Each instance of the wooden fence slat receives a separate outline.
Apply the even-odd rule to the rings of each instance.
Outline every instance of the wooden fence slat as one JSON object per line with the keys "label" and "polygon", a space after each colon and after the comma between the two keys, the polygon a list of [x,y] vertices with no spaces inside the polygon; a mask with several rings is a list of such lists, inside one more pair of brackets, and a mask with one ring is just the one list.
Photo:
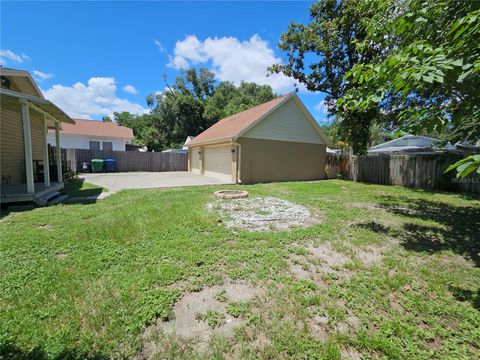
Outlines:
{"label": "wooden fence slat", "polygon": [[451,164],[466,156],[465,154],[420,154],[398,155],[383,155],[339,156],[328,154],[326,163],[329,168],[336,167],[344,179],[378,184],[395,185],[416,188],[446,190],[451,190],[455,188],[463,192],[475,193],[480,194],[480,176],[476,174],[472,174],[464,180],[454,180],[454,173],[444,174],[445,169]]}
{"label": "wooden fence slat", "polygon": [[164,153],[142,152],[90,150],[86,149],[69,149],[68,156],[69,159],[74,159],[77,171],[81,171],[83,162],[90,163],[92,159],[104,159],[111,158],[116,160],[116,171],[122,172],[137,171],[152,171],[156,172],[175,171],[187,171],[188,165],[188,154],[184,153]]}

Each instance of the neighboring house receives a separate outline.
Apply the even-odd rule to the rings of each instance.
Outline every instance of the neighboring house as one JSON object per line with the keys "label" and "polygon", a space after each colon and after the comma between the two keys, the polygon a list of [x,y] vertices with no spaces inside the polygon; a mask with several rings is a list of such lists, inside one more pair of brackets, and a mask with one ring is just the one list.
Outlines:
{"label": "neighboring house", "polygon": [[334,155],[342,155],[343,153],[343,149],[332,149],[328,147],[327,148],[326,150],[327,154]]}
{"label": "neighboring house", "polygon": [[[57,159],[61,159],[60,146],[56,148],[55,159],[49,157],[49,152],[47,140],[47,129],[53,129],[56,145],[60,140],[60,124],[73,126],[75,122],[65,113],[50,101],[46,100],[31,76],[27,71],[5,68],[0,68],[1,83],[0,92],[1,97],[0,126],[0,155],[1,203],[24,202],[46,202],[51,194],[58,194],[57,190],[63,188],[62,169],[62,161],[56,161],[54,173],[50,174],[50,164]],[[35,175],[39,179],[39,170],[44,180],[35,182]]]}
{"label": "neighboring house", "polygon": [[187,136],[187,137],[182,148],[184,150],[188,150],[188,145],[194,138],[194,136]]}
{"label": "neighboring house", "polygon": [[146,152],[148,151],[148,150],[147,146],[140,144],[131,144],[127,143],[125,146],[125,150],[128,151]]}
{"label": "neighboring house", "polygon": [[188,152],[188,148],[187,150],[183,149],[166,149],[168,150],[163,150],[162,153],[172,153],[183,154],[187,154]]}
{"label": "neighboring house", "polygon": [[[117,123],[82,119],[74,119],[76,124],[66,124],[62,126],[61,133],[62,133],[61,148],[65,148],[117,151],[126,151],[126,144],[130,143],[134,137],[132,129],[115,124]],[[50,144],[54,144],[54,133],[49,130],[48,141]]]}
{"label": "neighboring house", "polygon": [[161,152],[164,153],[172,153],[187,154],[188,152],[188,145],[192,140],[195,137],[191,136],[188,136],[185,141],[183,147],[180,149],[168,149]]}
{"label": "neighboring house", "polygon": [[440,150],[434,146],[435,139],[429,137],[413,135],[407,135],[375,146],[368,149],[368,154],[381,154],[404,153],[423,153],[434,152]]}
{"label": "neighboring house", "polygon": [[189,142],[189,171],[199,174],[203,174],[230,182],[252,183],[260,182],[296,180],[312,180],[325,178],[326,146],[331,144],[329,139],[294,92],[237,114],[224,118],[206,130]]}

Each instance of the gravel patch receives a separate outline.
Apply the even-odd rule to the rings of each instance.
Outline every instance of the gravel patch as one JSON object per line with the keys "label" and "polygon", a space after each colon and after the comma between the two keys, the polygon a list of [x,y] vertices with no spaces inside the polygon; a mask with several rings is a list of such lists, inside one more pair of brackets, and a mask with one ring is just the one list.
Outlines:
{"label": "gravel patch", "polygon": [[281,199],[273,197],[257,197],[231,200],[219,200],[209,203],[206,208],[210,211],[215,211],[219,216],[222,222],[229,228],[238,228],[253,231],[277,231],[286,230],[295,227],[306,227],[311,225],[320,221],[318,217],[312,216],[311,212],[304,206]]}

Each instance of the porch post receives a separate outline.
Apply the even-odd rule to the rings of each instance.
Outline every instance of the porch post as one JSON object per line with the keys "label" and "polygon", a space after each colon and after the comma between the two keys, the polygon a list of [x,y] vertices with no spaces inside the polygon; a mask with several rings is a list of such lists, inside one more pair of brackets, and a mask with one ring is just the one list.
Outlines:
{"label": "porch post", "polygon": [[24,148],[25,165],[26,173],[27,193],[32,194],[35,192],[34,185],[33,162],[32,157],[32,150],[31,135],[29,110],[27,101],[23,99],[20,99],[22,117]]}
{"label": "porch post", "polygon": [[43,121],[44,143],[43,153],[44,173],[44,180],[45,188],[51,187],[50,186],[50,181],[49,166],[48,141],[48,137],[47,139],[48,134],[47,119],[45,114],[44,117]]}
{"label": "porch post", "polygon": [[58,179],[57,180],[58,182],[62,182],[62,167],[61,154],[60,139],[60,135],[59,126],[60,126],[59,122],[55,122],[55,136],[56,140],[55,144],[56,148],[57,168]]}

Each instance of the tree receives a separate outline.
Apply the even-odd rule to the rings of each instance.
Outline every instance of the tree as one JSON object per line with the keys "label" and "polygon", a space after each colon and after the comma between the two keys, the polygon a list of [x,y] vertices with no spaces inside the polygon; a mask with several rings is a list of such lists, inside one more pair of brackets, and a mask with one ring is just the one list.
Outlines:
{"label": "tree", "polygon": [[209,124],[212,124],[223,118],[248,109],[271,100],[276,97],[271,87],[267,85],[260,85],[253,83],[242,82],[238,87],[229,82],[221,82],[210,97],[205,101],[205,116]]}
{"label": "tree", "polygon": [[371,2],[370,7],[374,7],[376,16],[366,26],[367,35],[363,43],[358,44],[359,50],[371,43],[379,44],[384,50],[383,56],[379,56],[355,65],[345,76],[353,85],[339,102],[341,109],[366,109],[378,108],[391,119],[391,124],[401,130],[411,133],[418,133],[424,131],[441,133],[444,140],[453,142],[468,140],[476,142],[480,137],[480,93],[477,88],[480,83],[480,11],[478,2],[449,0],[441,2],[434,0],[406,0],[401,2],[382,0]]}
{"label": "tree", "polygon": [[136,144],[146,145],[148,149],[157,151],[162,149],[159,133],[153,124],[154,118],[151,114],[135,115],[128,112],[120,112],[122,113],[115,112],[114,115],[115,122],[120,125],[128,127],[133,130],[134,138],[133,142]]}
{"label": "tree", "polygon": [[357,43],[364,42],[366,34],[364,23],[372,15],[370,10],[362,5],[362,1],[352,0],[321,0],[310,7],[310,15],[312,20],[308,25],[291,23],[287,32],[282,34],[279,46],[281,50],[285,51],[288,59],[287,64],[275,64],[271,67],[271,71],[293,77],[305,85],[308,90],[326,93],[325,102],[330,115],[339,115],[339,125],[343,128],[342,132],[346,139],[352,146],[355,153],[365,152],[368,142],[370,126],[379,116],[377,111],[373,108],[360,111],[353,109],[345,109],[340,113],[336,103],[352,86],[345,78],[346,74],[358,63],[367,61],[379,53],[379,49],[374,46],[357,47]]}
{"label": "tree", "polygon": [[247,83],[241,83],[238,87],[228,82],[222,82],[218,83],[215,79],[214,74],[206,69],[189,69],[176,78],[172,86],[165,81],[166,89],[163,93],[150,94],[146,99],[148,106],[152,108],[151,113],[139,116],[126,113],[115,113],[115,120],[120,124],[132,128],[135,136],[135,142],[145,144],[151,150],[159,151],[168,148],[182,146],[187,136],[197,135],[222,118],[257,105],[272,99],[276,96],[270,86]]}
{"label": "tree", "polygon": [[108,116],[104,116],[102,119],[103,122],[112,122],[112,119]]}

